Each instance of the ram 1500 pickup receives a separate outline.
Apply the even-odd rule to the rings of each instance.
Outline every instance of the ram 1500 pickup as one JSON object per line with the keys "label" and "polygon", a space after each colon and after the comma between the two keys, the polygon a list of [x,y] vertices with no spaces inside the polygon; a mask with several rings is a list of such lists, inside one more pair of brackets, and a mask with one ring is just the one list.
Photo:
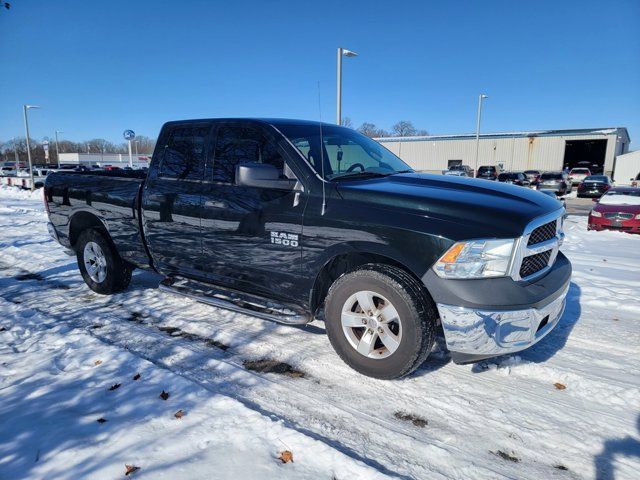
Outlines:
{"label": "ram 1500 pickup", "polygon": [[81,276],[93,291],[108,295],[127,288],[134,268],[151,268],[164,276],[160,289],[261,318],[292,324],[304,324],[316,318],[324,320],[329,340],[340,357],[359,373],[378,378],[397,378],[412,372],[428,357],[440,329],[455,363],[466,363],[522,350],[538,342],[556,326],[563,312],[572,265],[559,250],[563,237],[563,207],[557,200],[538,192],[515,186],[468,178],[417,173],[378,143],[348,128],[315,122],[277,119],[209,119],[168,122],[161,130],[148,172],[59,172],[47,177],[44,192],[51,236],[76,255]]}

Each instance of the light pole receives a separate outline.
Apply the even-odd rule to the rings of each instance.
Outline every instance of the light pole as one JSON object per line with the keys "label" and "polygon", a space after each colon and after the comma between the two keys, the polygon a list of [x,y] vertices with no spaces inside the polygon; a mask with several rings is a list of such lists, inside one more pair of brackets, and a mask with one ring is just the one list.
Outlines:
{"label": "light pole", "polygon": [[489,96],[482,94],[479,95],[478,104],[477,118],[476,139],[475,159],[474,168],[474,176],[478,176],[477,175],[479,148],[479,142],[480,128],[482,107],[484,98],[485,100]]}
{"label": "light pole", "polygon": [[357,53],[349,50],[348,49],[338,48],[337,55],[337,118],[336,123],[341,126],[342,122],[341,114],[342,92],[342,56],[350,57],[354,57],[359,55]]}
{"label": "light pole", "polygon": [[27,152],[29,167],[29,173],[31,185],[31,191],[34,191],[33,171],[31,155],[30,146],[29,133],[28,118],[27,111],[30,109],[34,109],[41,107],[33,105],[28,105],[24,104],[23,109],[26,135],[26,142]]}
{"label": "light pole", "polygon": [[58,168],[60,167],[59,150],[59,145],[58,134],[60,133],[64,133],[64,131],[59,130],[55,130],[55,136],[56,148],[57,162]]}
{"label": "light pole", "polygon": [[139,141],[137,140],[134,141],[135,147],[135,154],[137,158],[138,155],[138,147]]}

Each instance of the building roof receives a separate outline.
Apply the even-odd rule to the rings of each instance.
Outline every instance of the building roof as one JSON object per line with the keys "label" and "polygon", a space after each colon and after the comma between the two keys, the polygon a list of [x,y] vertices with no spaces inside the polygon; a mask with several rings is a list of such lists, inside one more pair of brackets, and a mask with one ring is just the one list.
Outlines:
{"label": "building roof", "polygon": [[[629,139],[628,130],[624,127],[610,127],[606,128],[577,129],[561,130],[544,130],[522,131],[507,132],[481,133],[479,138],[512,138],[535,137],[562,136],[576,136],[617,135],[623,137],[627,142]],[[467,134],[437,135],[398,137],[384,137],[376,138],[377,141],[384,142],[436,141],[447,140],[454,140],[475,139],[476,133],[469,133]]]}

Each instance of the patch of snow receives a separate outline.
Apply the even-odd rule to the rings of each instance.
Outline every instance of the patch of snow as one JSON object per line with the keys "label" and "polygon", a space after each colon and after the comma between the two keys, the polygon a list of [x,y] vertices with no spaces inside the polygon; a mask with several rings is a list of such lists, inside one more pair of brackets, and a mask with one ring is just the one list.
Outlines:
{"label": "patch of snow", "polygon": [[[587,232],[586,217],[568,216],[563,251],[572,261],[574,272],[565,313],[557,328],[533,349],[467,366],[454,366],[441,348],[413,375],[399,381],[381,381],[360,376],[340,361],[329,345],[320,321],[303,328],[288,327],[171,296],[155,289],[161,277],[138,270],[128,291],[109,297],[94,294],[84,285],[75,264],[48,235],[43,204],[40,195],[2,187],[0,199],[0,478],[123,478],[125,463],[142,467],[131,478],[401,478],[458,479],[635,478],[640,468],[640,298],[640,268],[637,261],[640,238],[619,232]],[[261,358],[283,363],[304,374],[300,377],[248,371],[244,362]],[[276,458],[281,450],[292,450],[295,462],[283,464]],[[180,408],[187,414],[179,420],[173,416]],[[163,390],[171,394],[166,402],[158,397]]]}

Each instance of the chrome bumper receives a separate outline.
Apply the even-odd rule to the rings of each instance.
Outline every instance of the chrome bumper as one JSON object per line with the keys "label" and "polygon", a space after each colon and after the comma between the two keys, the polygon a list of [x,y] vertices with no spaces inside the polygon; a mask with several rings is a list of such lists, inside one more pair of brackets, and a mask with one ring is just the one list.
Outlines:
{"label": "chrome bumper", "polygon": [[557,324],[564,311],[567,292],[569,287],[567,285],[561,295],[543,307],[514,310],[479,310],[451,305],[437,304],[443,328],[448,349],[453,352],[490,357],[519,351],[532,346],[548,334]]}

